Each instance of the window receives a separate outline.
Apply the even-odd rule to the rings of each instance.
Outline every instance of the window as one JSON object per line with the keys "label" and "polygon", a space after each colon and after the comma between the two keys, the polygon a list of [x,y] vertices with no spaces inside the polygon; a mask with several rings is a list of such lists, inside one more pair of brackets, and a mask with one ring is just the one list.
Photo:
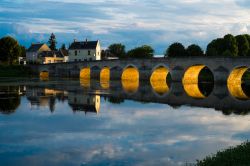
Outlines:
{"label": "window", "polygon": [[92,61],[92,58],[88,59],[91,61]]}
{"label": "window", "polygon": [[76,62],[77,60],[78,59],[73,60]]}
{"label": "window", "polygon": [[90,55],[90,50],[88,50],[88,55]]}
{"label": "window", "polygon": [[81,59],[78,60],[81,61]]}
{"label": "window", "polygon": [[48,60],[48,63],[51,63],[51,60]]}
{"label": "window", "polygon": [[77,50],[75,50],[75,56],[77,56]]}

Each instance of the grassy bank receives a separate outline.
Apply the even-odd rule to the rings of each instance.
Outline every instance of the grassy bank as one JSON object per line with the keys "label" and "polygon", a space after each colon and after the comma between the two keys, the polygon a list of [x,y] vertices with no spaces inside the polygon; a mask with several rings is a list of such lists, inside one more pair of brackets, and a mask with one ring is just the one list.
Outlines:
{"label": "grassy bank", "polygon": [[215,155],[209,156],[202,160],[197,162],[197,165],[200,166],[237,166],[250,165],[250,142],[246,142],[238,146],[227,149],[226,150],[217,152]]}
{"label": "grassy bank", "polygon": [[28,67],[20,65],[0,65],[0,77],[27,77],[31,76],[31,71]]}

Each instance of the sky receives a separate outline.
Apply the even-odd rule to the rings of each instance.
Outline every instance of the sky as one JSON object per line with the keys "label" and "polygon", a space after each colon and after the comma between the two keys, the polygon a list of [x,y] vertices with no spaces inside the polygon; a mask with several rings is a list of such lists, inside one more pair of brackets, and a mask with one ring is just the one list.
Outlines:
{"label": "sky", "polygon": [[8,35],[15,37],[21,44],[27,47],[33,42],[47,42],[51,32],[55,33],[58,43],[59,48],[63,42],[68,46],[74,39],[81,40],[100,40],[103,49],[113,43],[120,43],[125,44],[127,50],[146,44],[152,46],[155,50],[155,54],[163,54],[167,47],[174,42],[180,42],[187,46],[194,43],[200,45],[204,50],[209,42],[215,38],[222,37],[226,34],[230,33],[234,35],[250,33],[250,1],[246,0],[118,0],[24,0],[0,0],[0,37]]}

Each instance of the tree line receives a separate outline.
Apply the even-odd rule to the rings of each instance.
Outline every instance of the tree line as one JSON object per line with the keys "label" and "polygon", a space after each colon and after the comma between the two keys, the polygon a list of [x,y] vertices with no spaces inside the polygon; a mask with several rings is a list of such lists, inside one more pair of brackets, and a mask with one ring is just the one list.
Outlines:
{"label": "tree line", "polygon": [[[226,34],[223,38],[218,38],[211,41],[207,46],[207,48],[205,52],[203,50],[200,46],[196,44],[192,44],[185,48],[183,44],[178,42],[176,42],[172,44],[166,49],[164,53],[164,57],[169,57],[192,56],[231,56],[235,57],[240,56],[250,56],[250,35],[246,34],[234,36],[230,34]],[[108,56],[115,56],[121,59],[128,58],[149,58],[153,57],[154,50],[151,46],[145,45],[138,47],[135,48],[126,52],[125,45],[124,45],[120,43],[116,43],[110,45],[107,50],[103,51],[103,57]]]}

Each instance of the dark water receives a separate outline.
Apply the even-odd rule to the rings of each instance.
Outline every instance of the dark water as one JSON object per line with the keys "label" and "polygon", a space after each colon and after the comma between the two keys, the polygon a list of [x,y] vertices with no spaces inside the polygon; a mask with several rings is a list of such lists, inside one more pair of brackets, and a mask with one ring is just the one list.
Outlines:
{"label": "dark water", "polygon": [[141,83],[138,89],[131,90],[133,86],[126,87],[119,82],[111,82],[102,86],[97,82],[85,83],[78,80],[59,80],[46,81],[28,80],[8,81],[0,80],[0,91],[0,165],[91,165],[184,165],[188,163],[195,163],[196,159],[202,159],[206,156],[226,148],[240,144],[250,138],[250,118],[248,114],[250,109],[250,101],[236,99],[229,94],[226,85],[200,86],[207,97],[203,99],[199,99],[188,96],[183,89],[182,83],[172,83],[169,91],[165,93],[156,93],[148,83]]}

